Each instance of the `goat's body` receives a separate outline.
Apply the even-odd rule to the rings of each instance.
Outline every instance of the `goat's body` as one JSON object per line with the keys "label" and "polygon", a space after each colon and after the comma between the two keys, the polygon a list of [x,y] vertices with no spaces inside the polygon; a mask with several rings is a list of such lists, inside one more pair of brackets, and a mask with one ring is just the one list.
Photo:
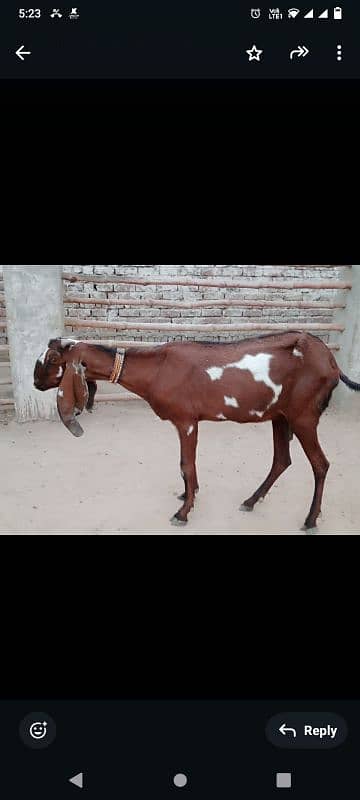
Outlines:
{"label": "goat's body", "polygon": [[[306,529],[314,529],[320,512],[324,487],[329,464],[319,444],[317,430],[320,417],[340,379],[352,390],[360,391],[360,386],[341,372],[330,349],[317,337],[297,331],[245,340],[232,344],[171,343],[143,350],[135,346],[127,349],[119,383],[146,400],[158,416],[173,423],[179,434],[181,450],[181,470],[185,485],[184,503],[173,519],[174,524],[186,524],[199,487],[196,468],[196,453],[199,421],[250,423],[273,422],[274,458],[269,475],[257,490],[242,506],[251,512],[259,499],[264,498],[278,478],[291,465],[290,444],[292,433],[296,435],[312,467],[315,479],[315,492],[310,511],[305,523]],[[82,430],[74,417],[74,406],[92,408],[96,389],[96,380],[112,380],[116,350],[71,340],[52,340],[49,344],[50,350],[38,360],[35,372],[35,385],[43,391],[57,386],[59,413],[65,425],[75,435],[81,435]]]}
{"label": "goat's body", "polygon": [[339,380],[339,369],[331,352],[319,339],[295,332],[289,334],[242,341],[238,343],[206,345],[199,343],[173,343],[162,345],[160,363],[145,397],[157,415],[163,419],[174,421],[184,418],[199,421],[205,420],[218,422],[226,420],[239,423],[262,422],[271,420],[283,414],[291,425],[305,407],[321,413]]}

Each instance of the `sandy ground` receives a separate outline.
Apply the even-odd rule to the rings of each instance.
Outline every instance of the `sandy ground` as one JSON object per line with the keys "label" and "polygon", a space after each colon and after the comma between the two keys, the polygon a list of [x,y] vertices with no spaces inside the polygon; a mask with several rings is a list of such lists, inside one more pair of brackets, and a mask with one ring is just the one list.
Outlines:
{"label": "sandy ground", "polygon": [[[176,430],[168,423],[161,422],[146,404],[131,401],[119,404],[98,405],[94,414],[82,416],[85,436],[78,440],[71,437],[60,423],[39,422],[20,426],[4,415],[0,427],[0,454],[1,476],[0,501],[0,533],[5,534],[167,534],[174,535],[215,534],[306,534],[299,532],[310,506],[313,490],[313,480],[311,468],[296,440],[292,444],[293,467],[279,480],[266,500],[250,515],[239,510],[240,503],[255,490],[265,477],[272,460],[272,430],[270,424],[241,426],[230,423],[201,423],[198,464],[201,491],[187,527],[182,529],[171,527],[169,520],[182,504],[176,498],[183,486],[179,471],[179,450]],[[352,420],[332,409],[321,419],[320,438],[332,466],[329,474],[319,534],[358,534],[360,520],[360,499],[359,484],[360,454]]]}

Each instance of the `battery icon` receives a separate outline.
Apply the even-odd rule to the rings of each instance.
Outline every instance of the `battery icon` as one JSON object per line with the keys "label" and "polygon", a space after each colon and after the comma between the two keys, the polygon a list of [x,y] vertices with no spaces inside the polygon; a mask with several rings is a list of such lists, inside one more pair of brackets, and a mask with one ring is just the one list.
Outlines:
{"label": "battery icon", "polygon": [[340,7],[335,7],[334,10],[334,19],[339,20],[343,19],[342,18],[342,8]]}

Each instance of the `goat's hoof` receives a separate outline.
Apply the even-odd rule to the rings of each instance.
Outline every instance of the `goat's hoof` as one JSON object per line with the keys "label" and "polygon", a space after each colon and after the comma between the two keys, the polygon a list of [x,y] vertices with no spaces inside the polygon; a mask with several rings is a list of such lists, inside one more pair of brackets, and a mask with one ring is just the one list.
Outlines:
{"label": "goat's hoof", "polygon": [[183,527],[187,525],[187,521],[179,519],[176,515],[170,519],[172,525],[178,527]]}
{"label": "goat's hoof", "polygon": [[302,528],[301,530],[309,535],[314,535],[318,533],[318,529],[317,526],[309,527],[305,524]]}
{"label": "goat's hoof", "polygon": [[245,504],[242,504],[240,508],[240,510],[247,512],[253,512],[254,510],[254,506],[249,506]]}

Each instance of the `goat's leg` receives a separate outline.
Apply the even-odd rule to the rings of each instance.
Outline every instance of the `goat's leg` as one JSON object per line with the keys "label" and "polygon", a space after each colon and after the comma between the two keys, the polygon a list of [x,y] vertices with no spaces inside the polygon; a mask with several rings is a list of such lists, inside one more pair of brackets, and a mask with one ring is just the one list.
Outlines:
{"label": "goat's leg", "polygon": [[303,530],[311,531],[315,532],[317,528],[317,520],[321,512],[321,507],[326,477],[329,469],[330,465],[319,443],[317,431],[318,419],[307,419],[302,421],[297,420],[294,424],[294,432],[301,444],[312,466],[315,479],[315,492],[310,512],[305,522]]}
{"label": "goat's leg", "polygon": [[196,452],[198,437],[198,423],[193,421],[176,426],[179,434],[181,450],[181,470],[185,485],[185,489],[184,504],[171,521],[173,525],[185,525],[188,520],[188,515],[194,506],[195,496],[198,486],[196,467]]}
{"label": "goat's leg", "polygon": [[253,511],[254,506],[260,499],[265,497],[275,482],[287,468],[291,465],[290,448],[291,431],[287,420],[284,417],[280,417],[273,422],[274,456],[272,468],[267,478],[254,494],[250,498],[244,502],[242,509],[248,511]]}
{"label": "goat's leg", "polygon": [[87,381],[88,388],[89,394],[89,398],[87,403],[86,408],[89,413],[92,413],[92,408],[93,410],[95,397],[97,390],[97,383],[94,381]]}
{"label": "goat's leg", "polygon": [[[196,465],[195,466],[195,493],[196,495],[199,491],[199,486],[197,474]],[[185,488],[185,492],[178,497],[179,500],[186,500],[186,490]],[[186,482],[185,485],[186,487]]]}
{"label": "goat's leg", "polygon": [[[177,497],[179,498],[177,499],[181,500],[185,500],[186,498],[186,491]],[[195,492],[196,495],[199,491],[199,487],[200,486],[196,485]]]}

